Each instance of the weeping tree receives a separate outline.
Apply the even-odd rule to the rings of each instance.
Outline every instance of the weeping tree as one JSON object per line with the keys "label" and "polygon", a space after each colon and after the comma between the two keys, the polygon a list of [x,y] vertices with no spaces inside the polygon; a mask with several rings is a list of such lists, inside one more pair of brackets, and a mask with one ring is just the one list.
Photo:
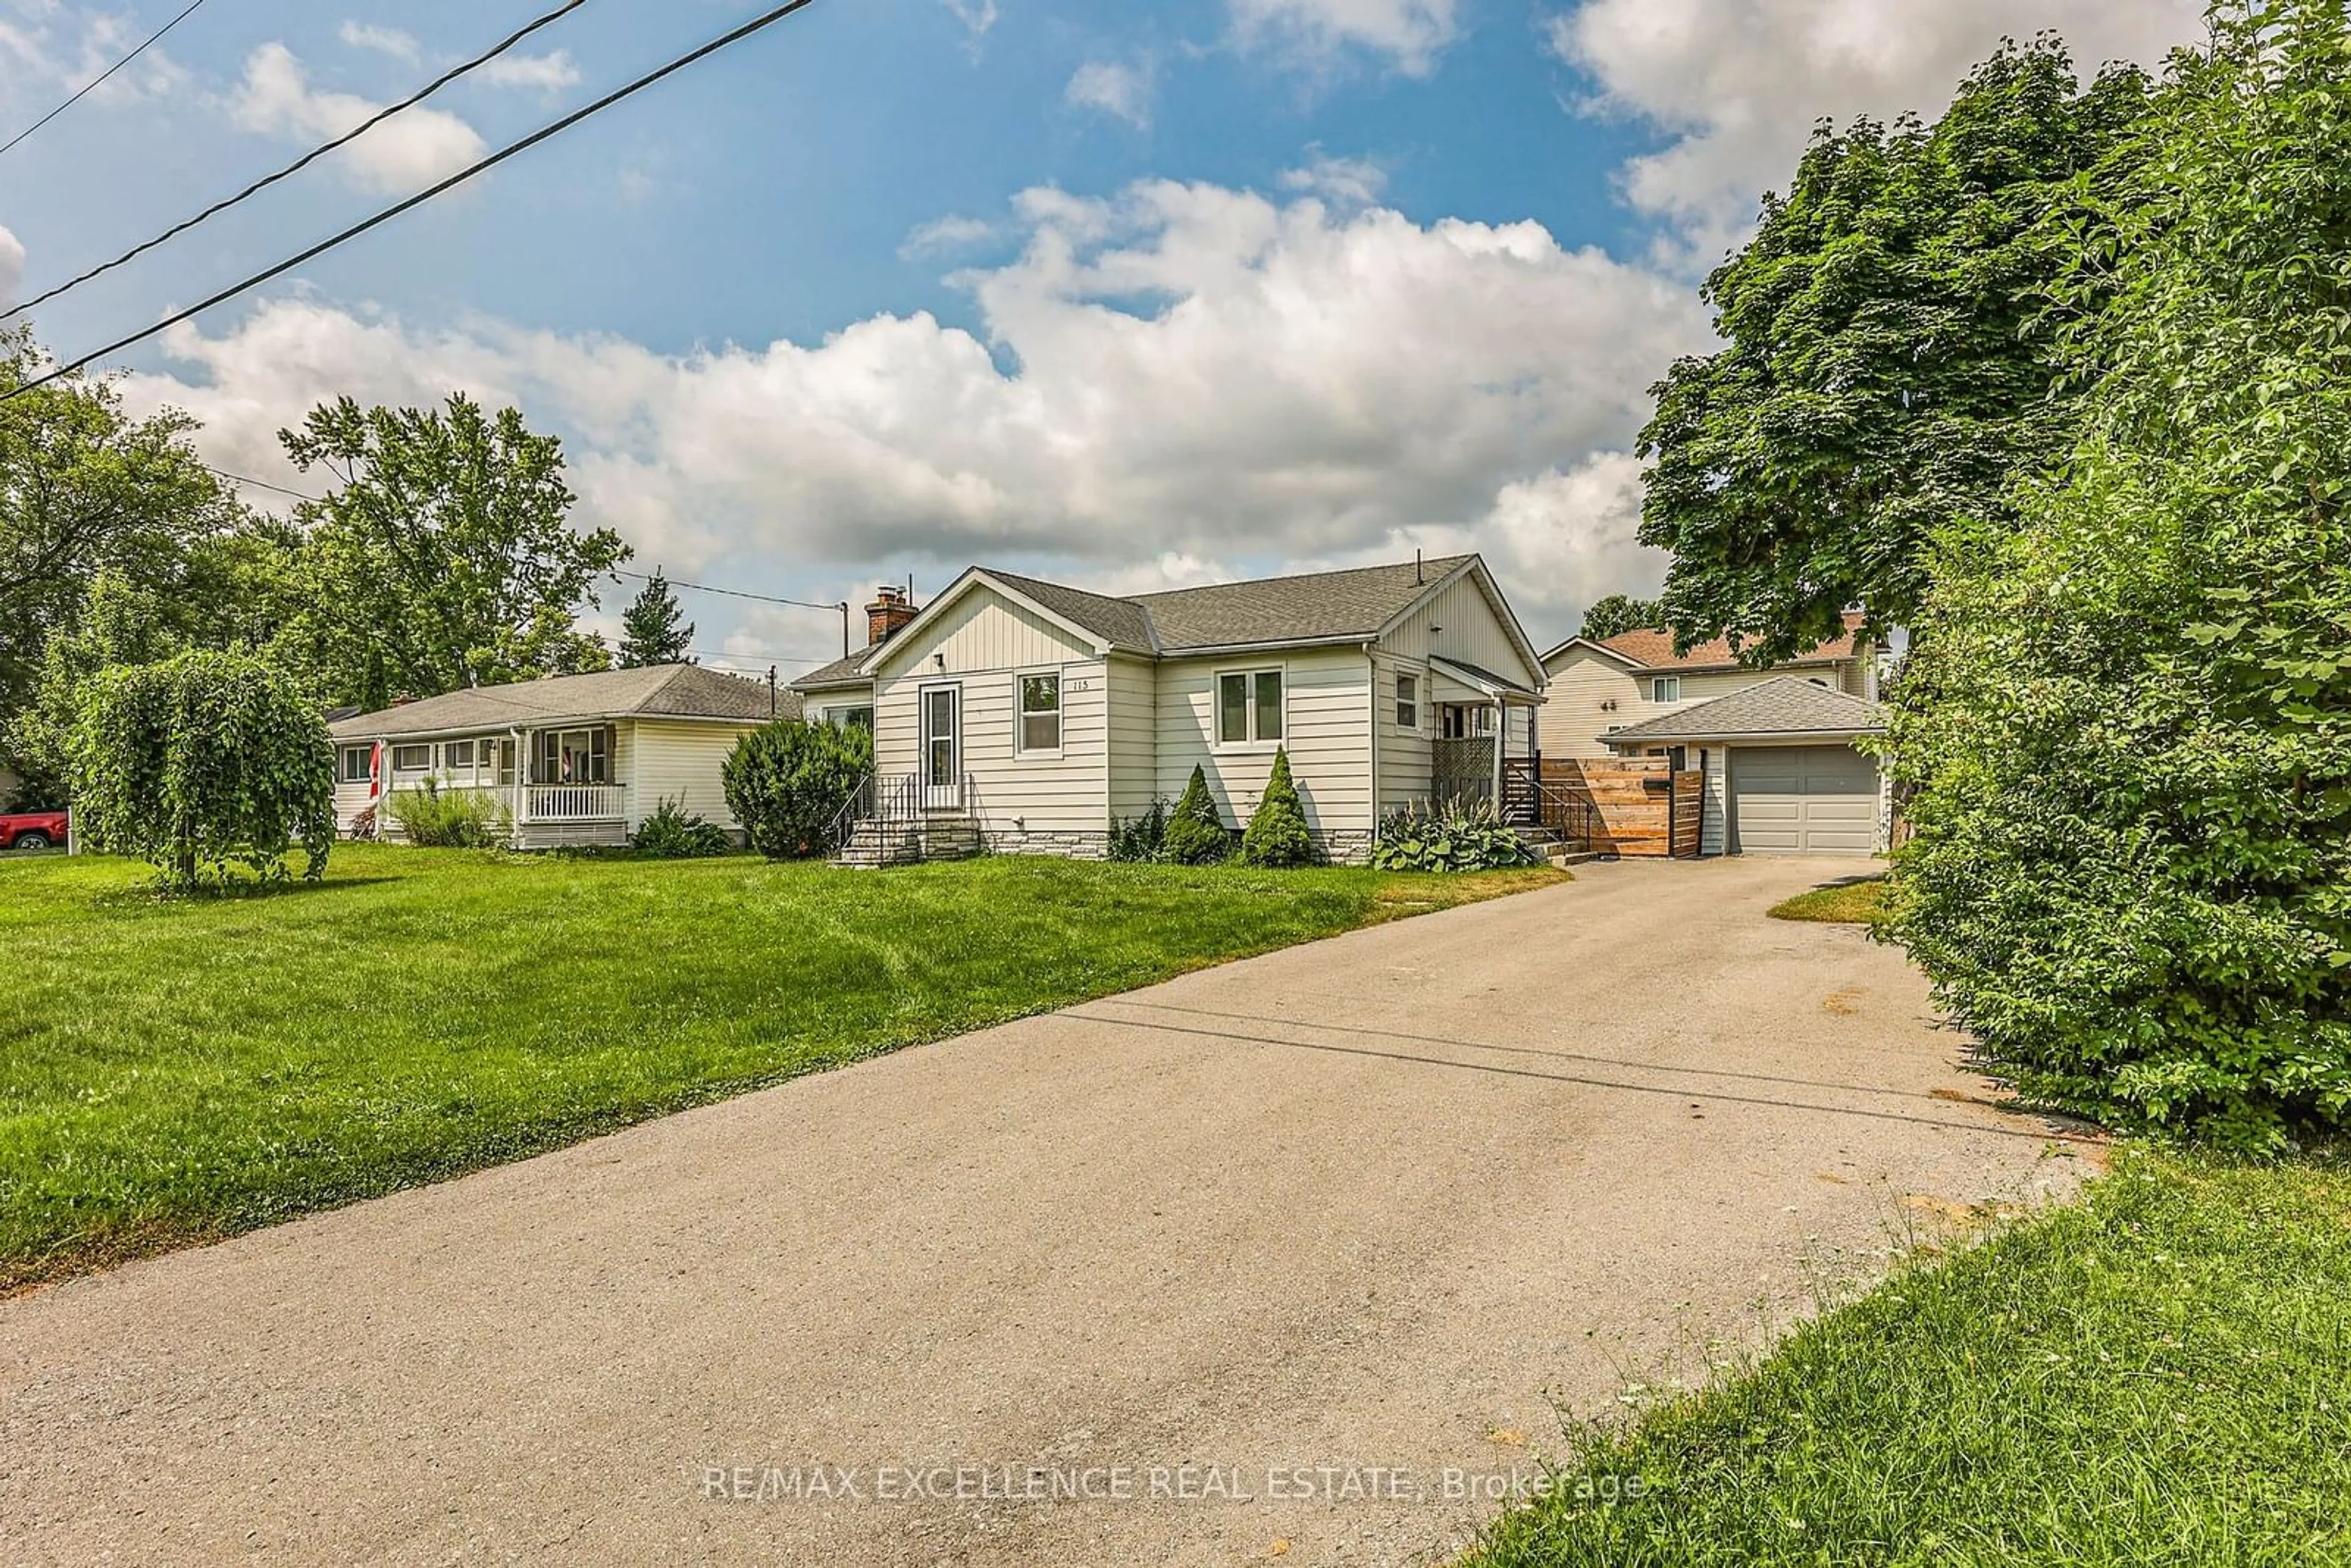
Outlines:
{"label": "weeping tree", "polygon": [[306,855],[305,880],[323,878],[335,832],[332,746],[324,718],[292,679],[249,654],[189,651],[155,664],[109,666],[85,683],[70,745],[76,835],[92,848],[144,858],[158,869],[160,885],[172,893],[225,883],[239,866],[265,883],[287,880],[286,858],[298,844]]}

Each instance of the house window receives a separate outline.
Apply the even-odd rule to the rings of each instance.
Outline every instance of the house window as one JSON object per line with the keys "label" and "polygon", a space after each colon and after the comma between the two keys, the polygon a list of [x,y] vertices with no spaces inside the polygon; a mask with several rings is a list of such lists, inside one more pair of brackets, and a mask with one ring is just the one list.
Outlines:
{"label": "house window", "polygon": [[1061,676],[1057,673],[1024,674],[1018,678],[1019,699],[1019,749],[1024,752],[1058,750],[1061,743]]}
{"label": "house window", "polygon": [[1279,743],[1283,736],[1283,674],[1278,670],[1219,674],[1217,680],[1217,734],[1219,744]]}
{"label": "house window", "polygon": [[1439,721],[1440,738],[1461,739],[1493,734],[1494,728],[1494,710],[1490,706],[1448,704],[1440,706]]}
{"label": "house window", "polygon": [[372,779],[371,748],[364,747],[345,747],[341,754],[341,780],[346,783],[367,783]]}
{"label": "house window", "polygon": [[418,772],[430,771],[432,765],[432,747],[428,745],[398,745],[392,748],[392,767],[395,772]]}
{"label": "house window", "polygon": [[829,721],[836,727],[859,727],[871,731],[873,727],[873,708],[870,706],[829,708],[826,716]]}
{"label": "house window", "polygon": [[475,761],[476,748],[475,741],[468,740],[445,743],[444,749],[443,764],[444,770],[473,769]]}
{"label": "house window", "polygon": [[1678,676],[1657,676],[1650,679],[1650,698],[1653,703],[1661,704],[1677,703],[1681,700]]}
{"label": "house window", "polygon": [[1395,725],[1400,728],[1416,731],[1418,727],[1417,694],[1417,678],[1413,675],[1400,674],[1396,679]]}
{"label": "house window", "polygon": [[535,781],[543,784],[603,785],[611,782],[610,733],[602,728],[539,732]]}

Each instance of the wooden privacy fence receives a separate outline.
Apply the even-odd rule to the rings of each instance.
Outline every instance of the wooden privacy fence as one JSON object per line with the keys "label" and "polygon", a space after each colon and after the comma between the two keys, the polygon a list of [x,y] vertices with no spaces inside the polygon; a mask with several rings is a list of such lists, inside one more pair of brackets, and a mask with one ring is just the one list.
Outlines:
{"label": "wooden privacy fence", "polygon": [[1540,822],[1573,839],[1582,850],[1626,857],[1691,858],[1700,853],[1705,801],[1705,775],[1698,770],[1673,771],[1666,758],[1542,758],[1538,762],[1513,764],[1508,792],[1522,798],[1531,793]]}

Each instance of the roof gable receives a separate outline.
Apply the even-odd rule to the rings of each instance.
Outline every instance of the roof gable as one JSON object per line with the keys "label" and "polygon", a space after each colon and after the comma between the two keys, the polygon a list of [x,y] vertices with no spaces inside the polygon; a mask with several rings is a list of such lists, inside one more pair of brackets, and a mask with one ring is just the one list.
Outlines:
{"label": "roof gable", "polygon": [[1163,653],[1169,654],[1263,643],[1302,643],[1374,637],[1452,574],[1476,561],[1475,556],[1457,556],[1417,561],[1249,580],[1140,595],[1131,601],[1147,612]]}

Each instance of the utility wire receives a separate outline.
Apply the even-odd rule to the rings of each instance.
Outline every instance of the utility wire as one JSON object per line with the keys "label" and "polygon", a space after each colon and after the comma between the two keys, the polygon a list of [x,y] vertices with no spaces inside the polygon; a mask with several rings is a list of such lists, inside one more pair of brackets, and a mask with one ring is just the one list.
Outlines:
{"label": "utility wire", "polygon": [[205,464],[200,462],[198,465],[219,477],[299,500],[323,502],[325,498]]}
{"label": "utility wire", "polygon": [[[764,602],[838,612],[845,607],[841,601],[825,602],[809,601],[704,585],[664,577],[663,580],[671,587]],[[613,569],[613,575],[648,581],[652,579],[645,573]]]}
{"label": "utility wire", "polygon": [[789,0],[747,23],[484,159],[429,188],[383,210],[299,254],[141,330],[0,394],[1,403],[78,371],[96,361],[127,349],[281,276],[410,211],[674,74],[808,7],[815,0]]}
{"label": "utility wire", "polygon": [[61,114],[138,57],[201,6],[206,0],[194,0],[183,11],[104,72],[40,119],[0,146],[0,155],[4,155]]}
{"label": "utility wire", "polygon": [[255,183],[157,236],[37,296],[0,313],[0,321],[11,319],[122,266],[297,173],[326,155],[350,144],[383,121],[431,98],[444,87],[499,57],[528,37],[584,5],[588,0],[571,0],[534,20],[485,53],[454,68],[407,99],[382,110],[349,132],[312,151],[287,166]]}

